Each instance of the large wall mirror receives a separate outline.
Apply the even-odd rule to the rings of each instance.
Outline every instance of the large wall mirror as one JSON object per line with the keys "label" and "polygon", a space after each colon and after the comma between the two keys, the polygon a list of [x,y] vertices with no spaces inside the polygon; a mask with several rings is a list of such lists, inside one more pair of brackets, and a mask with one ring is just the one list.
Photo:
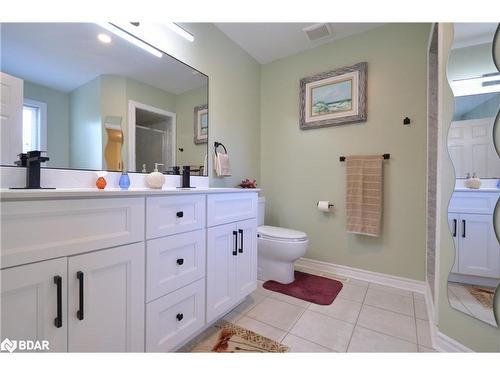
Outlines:
{"label": "large wall mirror", "polygon": [[495,211],[499,196],[500,163],[498,143],[500,100],[500,73],[494,61],[495,35],[498,31],[498,23],[457,23],[454,27],[454,39],[448,63],[448,78],[455,100],[453,119],[448,134],[448,149],[456,175],[456,187],[449,204],[448,211],[449,224],[455,246],[455,261],[448,277],[448,297],[451,307],[494,326],[499,326],[499,311],[495,311],[495,299],[500,298],[500,245],[495,228]]}
{"label": "large wall mirror", "polygon": [[156,162],[163,164],[161,170],[168,173],[175,166],[190,165],[193,175],[207,175],[208,105],[208,77],[202,73],[127,33],[114,24],[72,23],[2,23],[1,28],[1,58],[0,73],[2,93],[1,114],[2,144],[1,165],[13,166],[19,154],[34,150],[46,151],[49,160],[44,167],[112,171],[151,172]]}

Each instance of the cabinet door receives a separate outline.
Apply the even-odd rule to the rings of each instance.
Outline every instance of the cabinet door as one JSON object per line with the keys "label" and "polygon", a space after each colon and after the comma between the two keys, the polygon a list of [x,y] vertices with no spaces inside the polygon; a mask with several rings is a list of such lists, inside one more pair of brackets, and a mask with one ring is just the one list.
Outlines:
{"label": "cabinet door", "polygon": [[251,219],[236,223],[238,234],[238,253],[236,259],[236,296],[237,300],[241,300],[256,289],[257,285],[257,219]]}
{"label": "cabinet door", "polygon": [[448,220],[450,231],[451,231],[454,243],[454,253],[455,255],[454,259],[454,263],[451,272],[454,273],[458,273],[459,271],[458,265],[459,263],[459,241],[458,243],[459,235],[459,216],[455,214],[448,214]]}
{"label": "cabinet door", "polygon": [[459,265],[459,272],[462,274],[487,277],[500,277],[500,246],[496,238],[493,223],[493,215],[460,214],[460,233],[459,244],[460,248]]}
{"label": "cabinet door", "polygon": [[236,303],[235,267],[237,254],[236,244],[237,238],[237,232],[235,224],[227,224],[207,229],[207,322],[210,322],[226,311]]}
{"label": "cabinet door", "polygon": [[67,350],[67,303],[66,299],[67,293],[66,287],[67,279],[66,275],[67,263],[66,257],[58,259],[0,270],[1,278],[0,304],[1,308],[0,342],[7,338],[14,340],[49,340],[49,351],[63,352]]}
{"label": "cabinet door", "polygon": [[144,351],[144,308],[145,298],[144,253],[144,243],[138,243],[68,258],[69,322],[68,348],[70,352],[117,352]]}

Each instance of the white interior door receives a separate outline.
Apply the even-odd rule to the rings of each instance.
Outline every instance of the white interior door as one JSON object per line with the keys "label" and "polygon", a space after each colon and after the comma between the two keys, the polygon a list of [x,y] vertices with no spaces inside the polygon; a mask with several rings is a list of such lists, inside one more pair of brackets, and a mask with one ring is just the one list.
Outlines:
{"label": "white interior door", "polygon": [[251,219],[249,220],[241,221],[236,224],[238,229],[238,253],[236,259],[236,285],[237,289],[236,294],[237,300],[241,300],[255,290],[257,286],[257,219]]}
{"label": "white interior door", "polygon": [[237,233],[235,224],[228,224],[210,228],[207,231],[207,323],[216,318],[226,311],[236,303],[235,268],[237,253],[236,245]]}
{"label": "white interior door", "polygon": [[68,258],[69,306],[68,310],[69,322],[68,346],[69,352],[144,352],[144,306],[145,302],[144,255],[144,244],[138,243]]}
{"label": "white interior door", "polygon": [[[0,271],[1,279],[0,305],[1,309],[0,342],[7,338],[14,340],[49,340],[49,351],[63,352],[67,350],[67,303],[66,299],[67,293],[67,262],[66,257],[7,269]],[[59,325],[56,320],[60,318]]]}
{"label": "white interior door", "polygon": [[17,154],[22,153],[22,125],[23,103],[23,80],[0,71],[0,127],[1,149],[0,164],[12,165],[17,158]]}

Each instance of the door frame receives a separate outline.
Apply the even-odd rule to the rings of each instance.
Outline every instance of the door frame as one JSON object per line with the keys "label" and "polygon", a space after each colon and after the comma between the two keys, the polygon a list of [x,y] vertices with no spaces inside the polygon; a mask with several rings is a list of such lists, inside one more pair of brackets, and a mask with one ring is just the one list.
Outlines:
{"label": "door frame", "polygon": [[127,130],[128,142],[127,157],[128,161],[127,168],[129,171],[136,172],[135,151],[136,136],[135,132],[136,120],[136,109],[141,109],[168,117],[172,119],[171,143],[173,147],[171,151],[172,155],[172,162],[174,166],[176,163],[176,114],[165,110],[142,103],[132,100],[128,100],[128,119]]}

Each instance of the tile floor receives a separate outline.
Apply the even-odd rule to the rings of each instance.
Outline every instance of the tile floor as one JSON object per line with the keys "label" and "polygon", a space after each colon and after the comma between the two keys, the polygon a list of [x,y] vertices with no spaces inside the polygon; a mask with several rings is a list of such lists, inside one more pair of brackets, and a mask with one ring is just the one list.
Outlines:
{"label": "tile floor", "polygon": [[448,297],[451,306],[465,313],[494,326],[497,326],[494,315],[493,309],[489,309],[483,306],[462,284],[453,282],[448,282]]}
{"label": "tile floor", "polygon": [[423,295],[403,290],[353,279],[344,282],[344,287],[333,303],[328,306],[321,306],[264,289],[260,282],[257,289],[232,311],[226,315],[225,319],[289,346],[292,352],[426,352],[433,351],[430,340],[430,332],[425,303]]}

